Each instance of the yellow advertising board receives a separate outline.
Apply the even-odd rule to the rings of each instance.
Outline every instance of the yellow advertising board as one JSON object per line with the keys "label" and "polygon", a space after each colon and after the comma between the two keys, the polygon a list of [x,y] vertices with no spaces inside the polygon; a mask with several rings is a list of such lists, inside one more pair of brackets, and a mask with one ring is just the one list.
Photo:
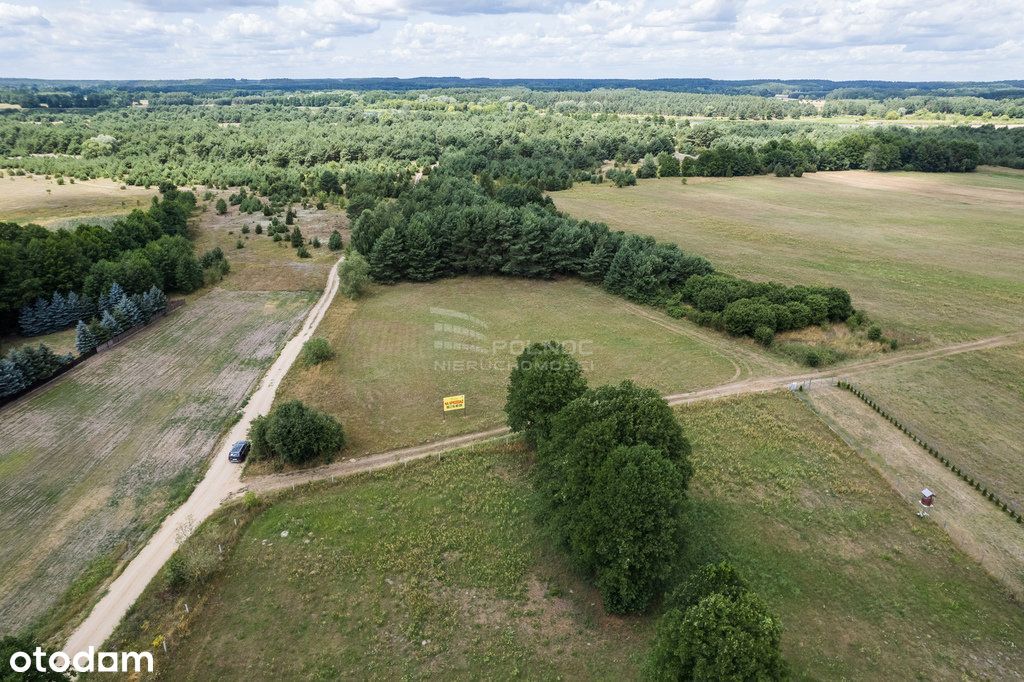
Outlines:
{"label": "yellow advertising board", "polygon": [[443,408],[444,412],[456,410],[461,410],[465,409],[465,395],[456,395],[456,396],[443,397]]}

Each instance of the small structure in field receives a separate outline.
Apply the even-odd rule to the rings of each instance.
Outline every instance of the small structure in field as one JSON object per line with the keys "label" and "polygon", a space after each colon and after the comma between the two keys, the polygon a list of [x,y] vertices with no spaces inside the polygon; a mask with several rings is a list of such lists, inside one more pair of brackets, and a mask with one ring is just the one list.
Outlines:
{"label": "small structure in field", "polygon": [[933,506],[935,494],[927,488],[926,488],[921,491],[922,498],[921,496],[920,504],[924,507],[929,508]]}

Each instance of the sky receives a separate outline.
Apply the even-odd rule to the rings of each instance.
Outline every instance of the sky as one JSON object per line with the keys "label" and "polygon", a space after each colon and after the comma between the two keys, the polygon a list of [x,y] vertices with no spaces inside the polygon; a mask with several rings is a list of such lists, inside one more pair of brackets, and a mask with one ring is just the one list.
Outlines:
{"label": "sky", "polygon": [[535,0],[310,0],[35,0],[0,0],[0,77],[88,79],[444,76],[562,78],[807,78],[901,80],[1024,80],[1024,2],[1020,0],[862,0],[858,1],[724,0],[669,2],[662,0],[605,0],[542,2]]}

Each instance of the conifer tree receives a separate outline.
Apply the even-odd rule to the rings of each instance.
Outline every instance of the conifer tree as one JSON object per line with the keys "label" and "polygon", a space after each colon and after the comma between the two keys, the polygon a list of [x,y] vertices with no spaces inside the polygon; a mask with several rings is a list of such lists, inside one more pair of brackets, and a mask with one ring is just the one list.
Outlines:
{"label": "conifer tree", "polygon": [[76,349],[80,355],[86,355],[93,352],[98,345],[98,340],[84,321],[79,320],[76,329]]}
{"label": "conifer tree", "polygon": [[402,241],[393,227],[388,227],[377,239],[369,258],[370,272],[374,280],[383,283],[394,283],[403,277],[405,267]]}
{"label": "conifer tree", "polygon": [[8,356],[0,360],[0,397],[6,397],[17,393],[26,388],[28,384],[21,370]]}
{"label": "conifer tree", "polygon": [[111,309],[106,309],[103,313],[100,323],[109,335],[108,339],[121,333],[123,330],[121,325],[115,317],[111,313]]}

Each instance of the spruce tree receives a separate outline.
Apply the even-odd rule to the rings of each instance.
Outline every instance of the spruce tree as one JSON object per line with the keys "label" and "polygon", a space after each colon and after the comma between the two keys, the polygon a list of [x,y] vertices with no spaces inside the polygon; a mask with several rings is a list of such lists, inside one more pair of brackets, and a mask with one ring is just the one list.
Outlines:
{"label": "spruce tree", "polygon": [[393,283],[401,279],[405,269],[405,256],[402,242],[393,227],[388,227],[377,239],[369,258],[370,273],[374,280],[383,283]]}
{"label": "spruce tree", "polygon": [[23,335],[28,336],[36,335],[38,326],[36,310],[36,305],[30,304],[24,306],[21,310],[19,317],[19,325]]}
{"label": "spruce tree", "polygon": [[0,397],[6,397],[17,393],[24,389],[29,385],[24,376],[21,370],[9,357],[5,357],[0,362]]}
{"label": "spruce tree", "polygon": [[86,355],[93,352],[98,345],[98,340],[84,321],[79,320],[76,329],[76,349],[80,355]]}
{"label": "spruce tree", "polygon": [[[291,232],[290,241],[291,245],[296,248],[303,246],[304,242],[303,236],[298,226],[295,226]],[[287,224],[291,224],[290,222]]]}
{"label": "spruce tree", "polygon": [[111,309],[106,309],[103,313],[100,323],[104,328],[108,335],[108,339],[121,333],[123,330],[121,325],[115,317],[111,313]]}

